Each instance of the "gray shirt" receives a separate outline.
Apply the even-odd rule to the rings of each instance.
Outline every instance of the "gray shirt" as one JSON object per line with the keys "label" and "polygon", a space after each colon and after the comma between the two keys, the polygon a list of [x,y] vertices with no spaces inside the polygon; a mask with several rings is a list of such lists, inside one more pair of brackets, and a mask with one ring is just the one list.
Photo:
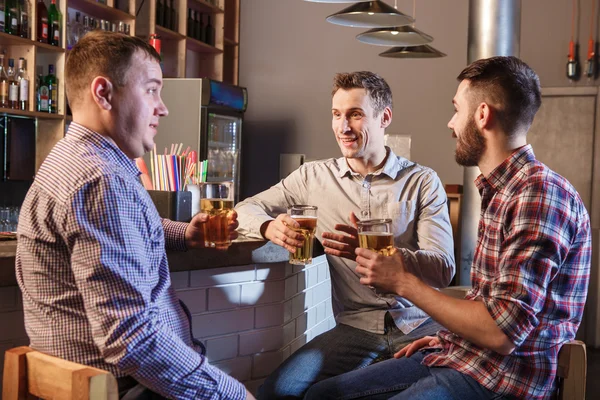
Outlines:
{"label": "gray shirt", "polygon": [[[287,211],[288,207],[295,204],[305,204],[318,206],[317,238],[322,241],[322,232],[335,232],[335,224],[350,224],[349,215],[352,211],[361,219],[392,218],[396,246],[402,252],[407,268],[430,286],[438,288],[448,286],[455,272],[452,232],[448,214],[447,197],[438,176],[434,171],[396,155],[387,147],[388,156],[384,167],[364,177],[350,169],[345,158],[332,159],[305,163],[286,178],[269,189],[243,201],[235,207],[239,215],[240,233],[252,237],[261,237],[260,228],[262,224]],[[406,334],[416,328],[428,318],[427,314],[402,297],[387,295],[379,295],[359,282],[360,276],[355,272],[356,262],[343,258],[328,255],[332,284],[333,310],[337,322],[375,333],[384,333],[384,314],[389,311],[399,328]]]}

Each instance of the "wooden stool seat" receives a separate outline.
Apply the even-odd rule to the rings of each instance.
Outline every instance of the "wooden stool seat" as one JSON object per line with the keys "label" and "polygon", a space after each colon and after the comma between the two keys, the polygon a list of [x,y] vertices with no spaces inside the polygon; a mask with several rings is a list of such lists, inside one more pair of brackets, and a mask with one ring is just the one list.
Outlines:
{"label": "wooden stool seat", "polygon": [[2,399],[9,400],[31,399],[33,396],[44,399],[55,399],[66,400],[71,399],[118,400],[118,388],[116,379],[110,372],[68,361],[39,352],[25,346],[7,350],[5,354]]}

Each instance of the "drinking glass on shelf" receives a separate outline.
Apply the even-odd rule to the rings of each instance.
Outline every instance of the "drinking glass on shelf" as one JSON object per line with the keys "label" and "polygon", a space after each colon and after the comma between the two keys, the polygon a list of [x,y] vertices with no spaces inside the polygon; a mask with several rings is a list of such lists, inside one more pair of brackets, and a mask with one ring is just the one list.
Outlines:
{"label": "drinking glass on shelf", "polygon": [[292,264],[301,265],[312,264],[312,258],[314,238],[317,225],[317,207],[308,205],[292,205],[288,211],[288,214],[300,224],[300,228],[290,228],[303,235],[304,240],[302,247],[297,248],[295,252],[290,254],[289,262]]}
{"label": "drinking glass on shelf", "polygon": [[3,232],[8,232],[10,231],[10,227],[9,222],[10,211],[9,207],[3,206],[1,207],[0,208],[0,231]]}
{"label": "drinking glass on shelf", "polygon": [[233,186],[232,182],[214,182],[210,183],[202,183],[199,185],[200,203],[200,211],[209,215],[209,220],[203,225],[204,229],[205,247],[220,249],[227,249],[231,244],[228,227],[230,220],[230,216],[234,206],[233,193]]}

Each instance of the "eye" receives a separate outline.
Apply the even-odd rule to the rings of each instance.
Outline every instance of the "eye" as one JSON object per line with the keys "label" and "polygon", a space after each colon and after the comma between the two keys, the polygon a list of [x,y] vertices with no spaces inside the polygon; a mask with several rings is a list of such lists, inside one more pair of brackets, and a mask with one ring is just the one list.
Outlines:
{"label": "eye", "polygon": [[340,113],[338,112],[333,112],[332,114],[335,119],[336,117],[336,119],[340,118]]}
{"label": "eye", "polygon": [[358,112],[353,112],[351,115],[352,118],[356,119],[360,119],[362,116],[362,114]]}
{"label": "eye", "polygon": [[156,88],[150,88],[149,90],[148,88],[148,93],[150,94],[154,94],[158,93],[158,89]]}

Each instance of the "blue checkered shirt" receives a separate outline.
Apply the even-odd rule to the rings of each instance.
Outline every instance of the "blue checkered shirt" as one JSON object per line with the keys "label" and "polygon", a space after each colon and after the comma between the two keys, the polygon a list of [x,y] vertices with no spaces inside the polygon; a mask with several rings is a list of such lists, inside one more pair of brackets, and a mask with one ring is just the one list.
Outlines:
{"label": "blue checkered shirt", "polygon": [[167,398],[186,399],[245,399],[245,390],[242,384],[209,364],[203,354],[205,349],[192,338],[190,322],[171,285],[165,248],[185,250],[184,232],[187,224],[161,220],[148,194],[139,182],[139,172],[134,163],[113,142],[73,122],[66,136],[53,149],[40,169],[22,207],[19,221],[16,266],[17,280],[22,292],[26,329],[33,348],[58,357],[110,371],[117,377],[130,376],[145,386]]}

